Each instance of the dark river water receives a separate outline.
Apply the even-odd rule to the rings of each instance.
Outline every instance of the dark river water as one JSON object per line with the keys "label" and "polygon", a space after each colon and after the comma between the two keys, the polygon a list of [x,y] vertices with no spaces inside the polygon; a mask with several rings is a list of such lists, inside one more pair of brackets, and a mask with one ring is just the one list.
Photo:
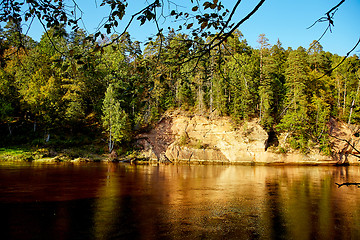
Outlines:
{"label": "dark river water", "polygon": [[360,239],[360,189],[356,186],[343,186],[339,188],[335,183],[360,182],[360,167],[310,167],[230,166],[216,165],[196,166],[176,165],[142,166],[98,163],[74,165],[70,164],[15,164],[0,163],[0,239],[165,239]]}

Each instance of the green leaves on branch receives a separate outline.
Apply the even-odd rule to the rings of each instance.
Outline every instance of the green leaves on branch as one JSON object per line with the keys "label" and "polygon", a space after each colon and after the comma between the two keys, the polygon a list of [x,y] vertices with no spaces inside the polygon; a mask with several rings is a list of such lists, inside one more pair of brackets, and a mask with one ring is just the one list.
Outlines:
{"label": "green leaves on branch", "polygon": [[106,131],[108,135],[109,141],[109,153],[113,150],[115,143],[125,142],[130,140],[130,133],[131,127],[128,116],[124,110],[120,107],[120,101],[116,97],[115,89],[111,83],[106,91],[105,96],[103,103],[102,112],[103,112],[102,119],[103,126]]}

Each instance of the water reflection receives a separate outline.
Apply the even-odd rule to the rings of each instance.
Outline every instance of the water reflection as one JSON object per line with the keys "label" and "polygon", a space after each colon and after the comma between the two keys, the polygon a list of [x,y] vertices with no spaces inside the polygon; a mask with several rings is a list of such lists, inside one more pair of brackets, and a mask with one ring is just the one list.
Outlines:
{"label": "water reflection", "polygon": [[113,164],[59,165],[30,165],[17,166],[7,165],[0,165],[0,210],[2,214],[0,229],[5,239],[200,239],[360,239],[360,190],[355,186],[338,188],[334,182],[360,182],[360,167],[337,168],[331,167],[288,167],[237,166],[141,166]]}

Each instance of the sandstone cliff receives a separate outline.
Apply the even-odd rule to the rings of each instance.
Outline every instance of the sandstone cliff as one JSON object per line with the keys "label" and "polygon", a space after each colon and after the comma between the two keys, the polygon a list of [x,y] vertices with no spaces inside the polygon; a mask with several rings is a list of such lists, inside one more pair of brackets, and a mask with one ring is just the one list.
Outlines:
{"label": "sandstone cliff", "polygon": [[[328,164],[343,163],[346,161],[353,163],[358,162],[357,158],[352,156],[353,151],[351,146],[356,145],[358,140],[353,135],[353,131],[346,126],[331,119],[330,124],[331,143],[333,150],[332,156],[327,156],[320,154],[319,150],[315,149],[308,154],[304,154],[296,151],[284,153],[280,153],[278,147],[272,147],[268,148],[270,139],[268,133],[257,123],[257,119],[237,125],[228,117],[223,117],[209,118],[202,116],[188,116],[174,113],[164,116],[152,130],[137,137],[137,144],[142,147],[140,157],[161,161],[182,162],[196,163],[201,162],[250,163],[260,163],[264,164],[271,163],[285,163]],[[282,140],[279,135],[280,141],[280,145]]]}
{"label": "sandstone cliff", "polygon": [[338,164],[357,163],[360,159],[360,154],[358,145],[360,144],[359,131],[359,126],[353,125],[349,125],[342,122],[337,121],[333,118],[330,118],[328,125],[331,144],[332,151],[332,155],[333,159],[337,161]]}

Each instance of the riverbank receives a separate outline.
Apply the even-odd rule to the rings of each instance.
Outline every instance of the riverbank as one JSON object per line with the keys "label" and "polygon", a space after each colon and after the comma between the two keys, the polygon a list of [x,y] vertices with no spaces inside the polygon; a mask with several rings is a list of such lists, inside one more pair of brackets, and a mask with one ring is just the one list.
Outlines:
{"label": "riverbank", "polygon": [[34,162],[32,161],[41,162],[96,162],[109,160],[109,156],[106,154],[99,154],[92,152],[85,148],[70,148],[64,149],[57,151],[51,148],[39,148],[24,146],[19,146],[15,147],[0,148],[0,161],[17,161]]}
{"label": "riverbank", "polygon": [[[181,165],[231,165],[254,166],[344,166],[344,164],[340,164],[336,161],[321,161],[317,160],[309,161],[296,161],[298,162],[290,161],[286,162],[281,160],[272,162],[257,162],[241,161],[233,162],[217,160],[182,160],[170,161],[172,160],[163,161],[155,159],[139,157],[139,153],[135,153],[125,156],[119,157],[115,157],[110,154],[102,154],[92,153],[84,149],[74,148],[70,148],[57,152],[51,149],[43,148],[36,149],[25,146],[17,146],[19,147],[0,148],[0,162],[22,162],[45,163],[81,163],[104,162],[110,162],[125,163],[143,165],[161,164],[164,165],[168,164],[172,165],[176,164]],[[353,162],[349,165],[355,166],[359,166],[360,162]]]}
{"label": "riverbank", "polygon": [[4,148],[0,148],[0,162],[45,162],[49,163],[66,162],[70,163],[79,162],[119,162],[139,164],[149,164],[160,163],[159,161],[150,159],[138,158],[136,153],[132,153],[127,155],[119,156],[114,152],[112,154],[102,153],[98,153],[91,151],[94,146],[85,146],[81,148],[77,147],[58,150],[54,150],[53,148],[40,148],[25,146],[17,146]]}
{"label": "riverbank", "polygon": [[85,134],[60,141],[56,139],[34,146],[33,144],[9,146],[5,148],[0,148],[0,161],[75,162],[101,162],[105,161],[134,163],[139,164],[187,164],[196,165],[215,164],[238,165],[309,165],[313,166],[322,165],[359,165],[359,153],[354,146],[360,145],[359,130],[357,126],[351,126],[332,118],[328,122],[328,148],[325,152],[318,143],[312,142],[306,150],[292,148],[287,140],[288,133],[277,133],[265,131],[257,119],[236,123],[229,117],[211,116],[204,116],[181,112],[169,112],[162,117],[159,122],[147,131],[142,131],[134,136],[133,141],[123,146],[118,146],[112,153],[108,155],[106,141],[100,138],[98,133],[91,138]]}

